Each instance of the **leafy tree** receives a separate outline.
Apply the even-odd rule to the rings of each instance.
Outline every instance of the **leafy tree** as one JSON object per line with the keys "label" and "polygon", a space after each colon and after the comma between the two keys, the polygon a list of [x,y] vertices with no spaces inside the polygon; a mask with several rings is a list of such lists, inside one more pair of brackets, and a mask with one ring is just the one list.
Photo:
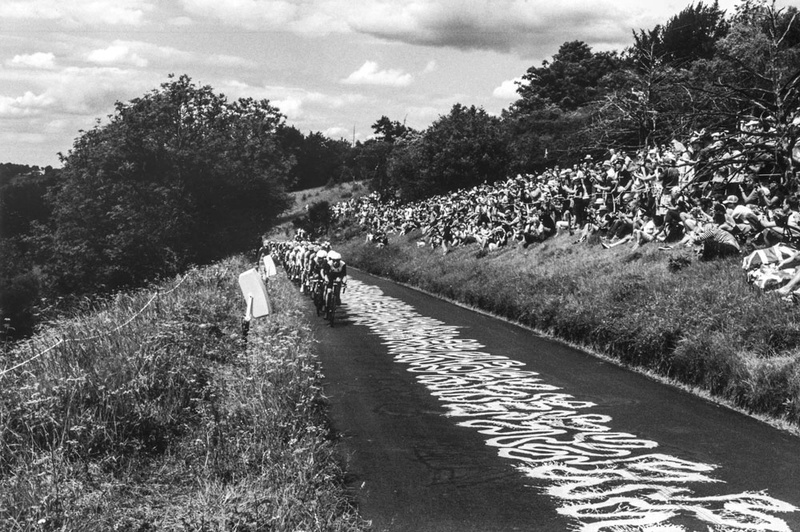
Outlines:
{"label": "leafy tree", "polygon": [[409,131],[409,128],[397,121],[393,121],[384,115],[371,126],[376,135],[376,139],[390,144],[395,142],[395,140],[401,137]]}
{"label": "leafy tree", "polygon": [[30,232],[32,223],[46,221],[50,215],[50,208],[45,199],[48,188],[54,184],[58,171],[51,171],[41,175],[27,173],[23,175],[15,175],[14,179],[8,178],[5,184],[0,185],[0,238],[10,238],[25,235]]}
{"label": "leafy tree", "polygon": [[521,111],[532,111],[542,109],[548,104],[552,104],[564,110],[574,110],[600,98],[603,92],[600,80],[618,67],[618,58],[615,53],[593,53],[588,45],[580,40],[563,43],[551,62],[544,61],[541,67],[531,67],[523,77],[524,81],[517,91],[521,99],[514,106]]}
{"label": "leafy tree", "polygon": [[390,143],[375,139],[370,139],[364,142],[357,142],[354,148],[349,162],[354,178],[358,180],[368,181],[372,183],[372,187],[376,190],[384,190],[388,187],[387,170],[388,162],[391,155],[396,147],[396,143]]}
{"label": "leafy tree", "polygon": [[738,157],[728,158],[731,163],[782,174],[795,166],[791,153],[800,138],[800,25],[797,8],[776,9],[774,1],[760,0],[747,0],[740,5],[727,36],[718,42],[715,57],[710,61],[699,61],[693,70],[694,80],[686,87],[694,92],[697,99],[705,101],[705,121],[712,130],[725,132],[717,143],[718,150],[739,153]]}
{"label": "leafy tree", "polygon": [[2,238],[0,242],[0,293],[0,341],[27,336],[32,333],[36,320],[36,309],[41,291],[40,279],[34,271],[33,265],[28,254],[23,252],[20,245],[20,240],[16,238]]}
{"label": "leafy tree", "polygon": [[346,165],[349,158],[350,145],[345,141],[331,139],[319,132],[312,132],[305,136],[296,128],[283,126],[278,131],[281,145],[287,153],[292,153],[295,163],[290,172],[292,184],[291,190],[303,190],[323,186],[329,183],[341,181],[346,172]]}
{"label": "leafy tree", "polygon": [[508,165],[507,143],[500,119],[489,115],[481,108],[456,104],[447,116],[442,116],[417,138],[412,137],[397,154],[393,153],[388,164],[391,172],[388,176],[391,188],[397,191],[405,201],[473,186],[505,177]]}
{"label": "leafy tree", "polygon": [[231,102],[208,86],[198,87],[186,76],[171,79],[151,92],[128,103],[118,103],[107,124],[82,133],[67,156],[62,156],[63,170],[57,186],[50,196],[53,203],[52,238],[53,258],[47,263],[62,290],[79,292],[135,284],[158,275],[173,274],[189,263],[213,259],[251,240],[253,234],[259,234],[289,205],[285,192],[290,161],[277,142],[276,131],[284,118],[265,100],[242,99]]}
{"label": "leafy tree", "polygon": [[552,104],[538,110],[523,112],[513,106],[503,113],[503,126],[508,140],[509,170],[511,174],[536,172],[553,165],[581,158],[597,143],[588,136],[594,113],[594,106],[589,106],[573,111],[565,111]]}
{"label": "leafy tree", "polygon": [[697,100],[684,88],[691,76],[687,70],[676,68],[662,56],[657,56],[655,43],[651,43],[649,51],[641,48],[627,57],[626,66],[610,75],[604,82],[608,88],[608,93],[601,104],[591,125],[592,137],[598,145],[623,149],[634,149],[638,147],[666,143],[673,139],[686,137],[691,131],[703,127]]}
{"label": "leafy tree", "polygon": [[304,229],[312,239],[317,239],[321,238],[327,234],[330,228],[332,219],[332,213],[329,202],[323,200],[313,203],[309,206],[306,214],[293,222],[295,227]]}
{"label": "leafy tree", "polygon": [[717,0],[708,7],[701,2],[690,5],[668,20],[666,24],[657,26],[651,30],[634,32],[634,44],[629,51],[637,64],[646,65],[649,58],[656,58],[674,67],[686,67],[691,63],[699,59],[710,59],[714,57],[716,43],[728,33],[729,25],[725,18],[725,12],[719,8]]}

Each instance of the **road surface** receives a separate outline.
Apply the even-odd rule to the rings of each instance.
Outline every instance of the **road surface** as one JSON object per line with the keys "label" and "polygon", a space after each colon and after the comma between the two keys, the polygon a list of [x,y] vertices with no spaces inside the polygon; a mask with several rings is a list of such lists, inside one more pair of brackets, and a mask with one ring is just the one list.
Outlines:
{"label": "road surface", "polygon": [[800,439],[748,417],[542,337],[525,329],[354,270],[333,329],[321,319],[313,319],[334,429],[342,435],[342,456],[349,474],[348,483],[363,516],[373,522],[375,531],[458,532],[601,530],[717,530],[800,531]]}

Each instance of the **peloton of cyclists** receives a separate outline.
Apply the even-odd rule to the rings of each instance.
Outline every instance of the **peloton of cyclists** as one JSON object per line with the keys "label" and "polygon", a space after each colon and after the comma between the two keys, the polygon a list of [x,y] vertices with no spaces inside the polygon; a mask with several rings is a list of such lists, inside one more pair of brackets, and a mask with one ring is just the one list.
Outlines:
{"label": "peloton of cyclists", "polygon": [[301,293],[307,293],[314,299],[316,304],[324,306],[330,292],[334,290],[335,302],[337,306],[341,304],[341,293],[346,287],[346,279],[347,273],[346,264],[339,252],[331,250],[330,242],[313,242],[299,238],[296,234],[294,239],[288,241],[276,242],[269,241],[265,238],[262,242],[262,246],[257,253],[257,257],[260,262],[264,255],[271,252],[275,260],[282,264],[290,280],[300,285]]}

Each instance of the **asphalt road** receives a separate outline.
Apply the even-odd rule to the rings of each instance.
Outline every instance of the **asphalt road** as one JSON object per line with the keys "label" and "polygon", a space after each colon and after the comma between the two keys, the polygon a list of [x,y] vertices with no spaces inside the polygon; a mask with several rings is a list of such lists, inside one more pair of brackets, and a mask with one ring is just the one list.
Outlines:
{"label": "asphalt road", "polygon": [[332,329],[321,319],[313,319],[334,428],[342,435],[342,454],[349,474],[348,481],[363,516],[373,522],[375,531],[541,531],[638,529],[667,530],[800,530],[800,439],[748,417],[542,337],[530,331],[353,270],[352,279]]}

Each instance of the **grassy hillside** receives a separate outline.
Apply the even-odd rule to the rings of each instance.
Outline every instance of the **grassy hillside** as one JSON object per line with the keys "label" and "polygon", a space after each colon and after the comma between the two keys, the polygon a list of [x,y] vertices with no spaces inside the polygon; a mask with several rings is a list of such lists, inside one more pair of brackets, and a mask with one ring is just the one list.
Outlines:
{"label": "grassy hillside", "polygon": [[752,413],[762,415],[796,432],[800,426],[800,331],[796,308],[773,295],[754,290],[744,281],[739,259],[701,263],[689,250],[660,251],[655,245],[647,245],[636,251],[621,247],[606,250],[595,241],[588,244],[574,244],[575,237],[564,235],[528,248],[508,247],[486,253],[474,245],[458,248],[448,254],[415,245],[421,236],[417,230],[404,237],[395,236],[382,250],[364,242],[362,235],[338,245],[349,264],[491,312],[610,357],[622,363],[667,378],[709,394]]}
{"label": "grassy hillside", "polygon": [[331,186],[319,187],[290,193],[290,196],[294,198],[294,205],[284,214],[283,219],[291,219],[296,217],[305,213],[306,207],[317,202],[326,201],[332,205],[338,202],[369,193],[366,186],[362,181],[341,183]]}
{"label": "grassy hillside", "polygon": [[236,277],[251,265],[240,257],[188,273],[185,279],[134,293],[121,293],[68,319],[49,324],[28,342],[7,353],[0,376],[0,530],[95,530],[99,531],[198,530],[315,530],[354,531],[366,528],[342,493],[342,473],[334,461],[310,333],[293,286],[280,279],[269,286],[277,313],[254,322],[247,345],[241,339],[240,320],[245,310]]}

